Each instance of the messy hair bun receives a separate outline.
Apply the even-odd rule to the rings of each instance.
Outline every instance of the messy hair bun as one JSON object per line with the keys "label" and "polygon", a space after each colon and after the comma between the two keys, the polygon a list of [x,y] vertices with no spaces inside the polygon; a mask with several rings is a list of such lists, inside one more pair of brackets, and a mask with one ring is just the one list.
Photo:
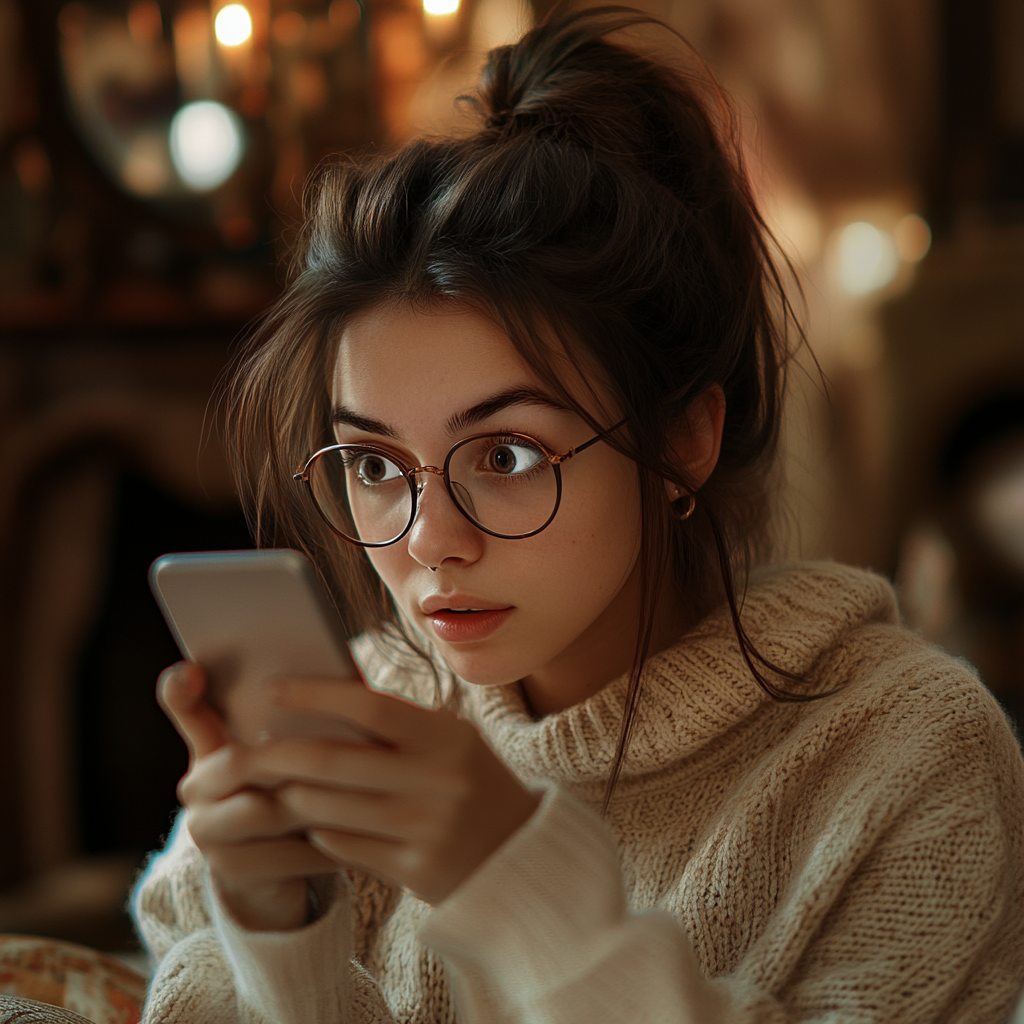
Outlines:
{"label": "messy hair bun", "polygon": [[[571,138],[608,155],[633,156],[653,174],[664,161],[682,167],[698,153],[704,158],[718,148],[712,123],[726,109],[711,111],[702,95],[721,101],[710,75],[688,76],[629,49],[606,42],[605,36],[656,21],[630,8],[609,6],[562,15],[530,31],[519,42],[492,49],[482,70],[475,99],[489,130],[501,131],[507,128],[539,136]],[[683,93],[672,85],[686,83]]]}
{"label": "messy hair bun", "polygon": [[[316,560],[336,593],[353,631],[401,627],[397,610],[360,550],[338,543],[303,503],[290,478],[297,464],[332,437],[326,380],[342,327],[357,311],[385,300],[470,303],[497,322],[539,377],[598,431],[605,429],[565,388],[558,373],[566,355],[577,365],[595,366],[629,424],[608,440],[638,465],[642,510],[640,631],[614,779],[622,762],[665,573],[669,569],[696,615],[727,599],[744,656],[759,684],[775,697],[803,699],[780,688],[742,629],[735,597],[738,576],[768,549],[768,521],[779,431],[790,312],[740,160],[728,106],[708,73],[682,70],[606,38],[627,28],[660,23],[628,8],[608,7],[571,12],[561,9],[515,44],[491,50],[475,99],[480,129],[467,137],[418,140],[392,153],[325,166],[306,191],[307,218],[290,287],[259,330],[231,385],[229,404],[240,481],[262,543],[298,543]],[[673,462],[671,445],[694,398],[715,384],[724,390],[727,410],[719,462],[697,496],[697,513],[684,523],[673,518],[665,500],[663,477],[695,490]]]}

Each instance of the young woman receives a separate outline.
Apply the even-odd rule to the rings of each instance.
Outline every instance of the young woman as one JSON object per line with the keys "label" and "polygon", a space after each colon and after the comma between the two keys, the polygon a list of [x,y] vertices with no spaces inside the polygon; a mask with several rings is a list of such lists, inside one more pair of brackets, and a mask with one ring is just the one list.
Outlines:
{"label": "young woman", "polygon": [[294,280],[238,369],[229,400],[241,482],[263,543],[300,545],[316,562],[342,608],[371,689],[351,680],[282,680],[275,694],[282,706],[355,721],[383,739],[377,746],[282,738],[247,749],[227,741],[223,722],[205,701],[202,668],[173,667],[161,679],[161,699],[193,752],[176,829],[137,887],[133,911],[156,964],[145,1019],[196,1022],[602,1022],[1002,1024],[1024,980],[1024,764],[1003,714],[970,670],[900,629],[892,589],[878,576],[831,564],[772,566],[765,557],[790,317],[719,97],[706,83],[606,39],[643,16],[614,8],[558,16],[490,55],[479,91],[480,130],[325,170],[313,189]]}

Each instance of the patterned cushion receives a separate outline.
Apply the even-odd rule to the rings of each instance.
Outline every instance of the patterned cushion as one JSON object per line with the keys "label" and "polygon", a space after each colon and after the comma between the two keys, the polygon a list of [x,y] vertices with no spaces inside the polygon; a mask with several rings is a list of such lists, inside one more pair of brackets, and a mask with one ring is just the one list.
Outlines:
{"label": "patterned cushion", "polygon": [[68,1010],[44,1003],[12,996],[0,995],[0,1024],[93,1024],[85,1018]]}
{"label": "patterned cushion", "polygon": [[83,946],[56,940],[31,936],[0,935],[0,1022],[75,1021],[75,1016],[40,1016],[11,1007],[15,1001],[4,997],[16,997],[74,1011],[95,1024],[138,1024],[146,990],[146,980],[116,959]]}

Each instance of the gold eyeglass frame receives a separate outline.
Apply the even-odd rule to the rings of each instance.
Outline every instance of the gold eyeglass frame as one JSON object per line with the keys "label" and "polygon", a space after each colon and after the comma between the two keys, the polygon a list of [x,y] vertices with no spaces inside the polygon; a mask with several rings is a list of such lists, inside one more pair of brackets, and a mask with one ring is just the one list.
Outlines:
{"label": "gold eyeglass frame", "polygon": [[[386,450],[371,444],[337,444],[322,448],[309,457],[298,472],[293,475],[293,480],[303,485],[318,514],[332,532],[348,543],[365,548],[386,547],[398,542],[409,532],[415,521],[417,510],[417,499],[424,485],[415,481],[416,473],[430,473],[442,477],[447,492],[457,510],[474,526],[486,534],[499,539],[524,539],[537,535],[550,525],[558,511],[562,493],[561,465],[605,438],[626,423],[625,419],[560,455],[532,436],[520,432],[492,431],[477,433],[460,440],[449,450],[442,468],[427,466],[407,468],[401,460]],[[556,494],[552,511],[548,518],[539,528],[523,534],[505,535],[488,529],[478,522],[465,510],[453,491],[449,471],[451,459],[459,449],[469,443],[487,437],[515,438],[523,440],[539,449],[555,472]],[[408,523],[395,538],[383,542],[357,541],[338,530],[321,507],[312,488],[310,474],[317,461],[330,452],[353,450],[380,455],[398,467],[409,485],[411,496],[411,513]]]}

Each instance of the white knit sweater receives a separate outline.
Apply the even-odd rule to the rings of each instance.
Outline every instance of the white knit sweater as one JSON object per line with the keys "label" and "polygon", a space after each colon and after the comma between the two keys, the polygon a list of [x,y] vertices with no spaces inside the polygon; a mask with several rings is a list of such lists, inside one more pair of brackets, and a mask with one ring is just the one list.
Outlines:
{"label": "white knit sweater", "polygon": [[[838,565],[785,566],[761,574],[747,592],[742,621],[764,656],[834,695],[806,704],[776,703],[757,688],[742,660],[727,612],[714,613],[676,645],[652,658],[629,757],[606,822],[595,813],[615,746],[626,681],[621,678],[574,708],[534,722],[515,688],[463,687],[465,712],[520,778],[547,791],[538,813],[445,902],[434,909],[360,872],[339,873],[342,893],[317,922],[291,933],[247,933],[237,926],[214,898],[183,815],[165,851],[153,859],[133,898],[138,928],[157,963],[144,1020],[220,1024],[358,1024],[404,1022],[620,1024],[1004,1024],[1024,982],[1024,763],[1004,715],[970,669],[899,628],[893,593],[884,579]],[[367,655],[365,666],[374,685],[411,692],[407,675]]]}

